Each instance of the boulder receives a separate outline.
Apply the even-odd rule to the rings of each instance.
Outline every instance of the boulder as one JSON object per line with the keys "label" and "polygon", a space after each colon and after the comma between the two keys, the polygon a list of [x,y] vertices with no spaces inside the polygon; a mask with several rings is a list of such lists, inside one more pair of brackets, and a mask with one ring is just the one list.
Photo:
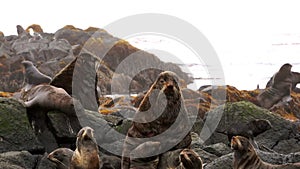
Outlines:
{"label": "boulder", "polygon": [[25,150],[31,152],[43,152],[43,148],[34,133],[27,117],[26,109],[21,103],[14,99],[10,98],[0,98],[0,152],[14,151],[18,151]]}

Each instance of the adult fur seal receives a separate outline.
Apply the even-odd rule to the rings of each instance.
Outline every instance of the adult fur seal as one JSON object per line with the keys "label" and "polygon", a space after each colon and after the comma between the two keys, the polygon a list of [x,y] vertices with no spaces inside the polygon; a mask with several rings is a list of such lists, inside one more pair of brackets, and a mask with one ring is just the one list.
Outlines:
{"label": "adult fur seal", "polygon": [[31,88],[30,90],[24,93],[21,99],[23,100],[26,108],[37,108],[47,110],[58,110],[66,114],[70,120],[70,124],[73,130],[74,134],[75,134],[79,131],[81,127],[76,114],[75,105],[77,105],[81,103],[77,100],[72,98],[64,89],[53,86],[46,84],[41,84]]}
{"label": "adult fur seal", "polygon": [[35,67],[31,61],[22,61],[22,63],[25,68],[25,82],[28,84],[25,84],[30,86],[30,87],[25,87],[25,91],[27,91],[31,86],[31,85],[38,85],[44,83],[50,83],[52,79],[52,78],[42,73]]}
{"label": "adult fur seal", "polygon": [[[300,92],[300,89],[296,87],[299,82],[300,84],[300,73],[298,72],[292,72],[294,71],[291,72],[292,76],[292,85],[291,90],[298,93]],[[273,80],[274,76],[272,76],[268,82],[266,86],[266,88],[269,87],[273,85]]]}
{"label": "adult fur seal", "polygon": [[48,159],[56,164],[57,169],[69,169],[71,160],[73,153],[74,152],[70,149],[66,148],[59,148],[50,153],[47,157]]}
{"label": "adult fur seal", "polygon": [[232,148],[234,152],[233,157],[234,155],[233,164],[233,169],[299,169],[300,167],[300,163],[291,163],[279,165],[275,165],[262,161],[258,155],[257,154],[254,148],[251,144],[247,138],[240,136],[234,136],[231,141],[231,148]]}
{"label": "adult fur seal", "polygon": [[232,137],[237,135],[242,136],[243,136],[249,139],[251,143],[256,147],[254,148],[258,148],[255,142],[254,141],[254,137],[255,137],[264,132],[272,128],[272,126],[269,120],[263,119],[254,119],[247,123],[242,122],[233,124],[228,128],[227,133],[228,141],[231,142]]}
{"label": "adult fur seal", "polygon": [[94,137],[93,129],[89,127],[83,127],[78,133],[76,143],[76,148],[75,152],[74,152],[71,160],[70,169],[99,169],[100,165],[100,162],[98,146],[96,141]]}
{"label": "adult fur seal", "polygon": [[292,65],[287,63],[288,64],[284,64],[280,69],[273,77],[272,83],[271,83],[270,87],[267,88],[261,93],[257,96],[257,100],[260,106],[265,108],[268,109],[273,108],[271,107],[280,101],[283,100],[288,97],[290,97],[290,95],[292,84],[292,75],[291,71]]}
{"label": "adult fur seal", "polygon": [[[144,142],[139,138],[151,138],[156,136],[166,131],[175,122],[177,117],[181,120],[176,131],[170,131],[174,133],[164,137],[166,137],[163,142],[160,142],[163,148],[165,144],[171,145],[175,142],[176,138],[172,138],[179,133],[187,126],[188,122],[186,115],[187,114],[184,105],[181,91],[178,84],[178,78],[176,74],[169,71],[164,72],[160,73],[157,79],[152,85],[142,100],[134,117],[132,125],[128,131],[124,144],[122,158],[122,169],[130,169],[130,161],[133,160],[129,158],[131,151]],[[173,147],[173,149],[186,148],[190,146],[191,142],[191,137],[189,132],[178,144]]]}

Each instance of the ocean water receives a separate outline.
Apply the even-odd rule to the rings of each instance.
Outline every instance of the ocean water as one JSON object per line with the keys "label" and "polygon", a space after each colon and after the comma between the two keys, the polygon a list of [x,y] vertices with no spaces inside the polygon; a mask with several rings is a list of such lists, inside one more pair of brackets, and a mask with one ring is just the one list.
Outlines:
{"label": "ocean water", "polygon": [[[267,82],[280,68],[283,64],[288,63],[293,64],[292,71],[300,72],[300,34],[287,34],[283,33],[281,34],[272,35],[270,39],[267,40],[265,44],[261,46],[254,45],[253,49],[251,45],[246,46],[243,50],[236,50],[235,48],[223,50],[225,49],[214,48],[222,65],[210,65],[204,64],[202,57],[208,57],[206,56],[198,56],[189,46],[174,38],[160,35],[148,34],[133,36],[126,39],[128,41],[134,46],[154,54],[164,61],[178,64],[182,69],[184,71],[190,74],[195,79],[193,84],[187,86],[192,89],[198,89],[200,86],[214,84],[212,80],[220,78],[224,80],[224,85],[231,85],[236,87],[240,90],[249,90],[256,89],[258,84],[260,88],[264,88]],[[224,76],[218,77],[213,77],[211,71],[221,71]],[[208,67],[215,67],[212,69]]]}

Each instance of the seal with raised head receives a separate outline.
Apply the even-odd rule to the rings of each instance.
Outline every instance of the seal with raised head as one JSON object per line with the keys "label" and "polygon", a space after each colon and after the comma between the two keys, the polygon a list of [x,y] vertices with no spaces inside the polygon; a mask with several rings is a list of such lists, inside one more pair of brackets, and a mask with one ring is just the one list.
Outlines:
{"label": "seal with raised head", "polygon": [[71,149],[67,148],[58,148],[50,153],[47,157],[48,159],[56,164],[56,168],[59,169],[69,169],[71,160],[73,153],[73,151]]}
{"label": "seal with raised head", "polygon": [[231,142],[231,148],[232,148],[234,152],[233,157],[233,169],[299,169],[300,167],[300,163],[289,163],[280,165],[276,165],[272,164],[262,161],[258,155],[257,154],[254,148],[251,144],[248,139],[242,136],[233,136]]}
{"label": "seal with raised head", "polygon": [[99,151],[97,143],[95,138],[94,137],[93,129],[89,127],[83,127],[78,133],[76,143],[76,149],[73,154],[72,159],[71,157],[70,169],[99,169],[101,164],[100,165],[101,162],[99,156]]}
{"label": "seal with raised head", "polygon": [[174,145],[173,149],[179,149],[188,148],[191,143],[191,136],[189,132],[185,136],[183,139],[178,142],[177,138],[171,136],[179,135],[177,133],[183,133],[188,123],[187,113],[184,105],[181,90],[178,83],[179,81],[177,75],[174,73],[169,71],[165,71],[160,73],[156,81],[152,84],[150,88],[145,95],[139,106],[137,111],[134,116],[132,125],[128,131],[124,144],[122,158],[122,169],[128,169],[131,167],[130,162],[131,161],[130,156],[131,152],[139,145],[143,144],[143,140],[138,138],[154,138],[158,135],[164,132],[172,126],[177,118],[181,120],[176,130],[170,132],[173,134],[165,135],[166,138],[162,140],[157,140],[161,143],[162,147],[166,147],[163,145],[173,145],[177,141],[178,145]]}
{"label": "seal with raised head", "polygon": [[51,82],[52,78],[42,73],[35,67],[31,61],[22,61],[22,63],[25,68],[25,82],[28,84],[25,84],[29,86],[26,87],[25,85],[25,92],[26,91],[33,85],[37,85],[45,83],[47,83],[47,84]]}
{"label": "seal with raised head", "polygon": [[226,133],[230,144],[232,137],[237,135],[242,136],[243,136],[249,139],[251,143],[256,147],[254,148],[258,148],[253,138],[259,135],[272,128],[272,126],[269,120],[263,119],[255,119],[253,120],[252,120],[247,123],[241,122],[232,124],[227,130]]}
{"label": "seal with raised head", "polygon": [[273,77],[272,80],[270,87],[268,87],[261,93],[257,96],[257,100],[260,106],[264,108],[269,109],[277,103],[281,101],[281,100],[285,101],[288,98],[290,98],[291,89],[292,85],[292,75],[291,71],[292,65],[288,63],[285,63],[280,69]]}

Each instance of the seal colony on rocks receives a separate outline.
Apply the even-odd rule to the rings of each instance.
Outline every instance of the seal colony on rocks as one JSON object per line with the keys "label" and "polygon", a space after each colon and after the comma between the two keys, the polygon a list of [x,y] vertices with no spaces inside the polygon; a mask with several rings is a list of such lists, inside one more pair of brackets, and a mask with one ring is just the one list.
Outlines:
{"label": "seal colony on rocks", "polygon": [[143,143],[142,139],[138,138],[151,138],[157,136],[162,133],[169,129],[179,116],[180,114],[180,123],[176,131],[170,131],[174,133],[167,136],[162,140],[165,142],[160,142],[162,148],[163,146],[168,144],[171,145],[177,141],[178,144],[173,146],[173,149],[179,149],[188,148],[191,143],[191,136],[189,131],[182,140],[178,142],[177,138],[172,138],[172,136],[177,135],[186,127],[188,123],[187,114],[183,101],[182,94],[180,88],[178,84],[179,80],[176,74],[169,71],[164,72],[160,73],[157,79],[152,85],[142,100],[134,117],[132,125],[128,131],[125,140],[123,149],[122,160],[122,169],[128,169],[131,167],[130,160],[131,162],[130,156],[131,152],[137,147]]}
{"label": "seal colony on rocks", "polygon": [[247,138],[240,136],[234,136],[231,141],[231,148],[232,148],[234,152],[233,157],[234,155],[233,164],[233,169],[299,169],[300,167],[300,163],[290,163],[286,164],[278,165],[271,164],[263,161],[260,158],[257,154],[254,148],[251,144]]}
{"label": "seal colony on rocks", "polygon": [[76,145],[76,149],[73,154],[70,165],[70,169],[99,169],[101,161],[100,162],[98,146],[95,138],[94,137],[93,129],[89,127],[83,127],[79,132],[77,136]]}
{"label": "seal colony on rocks", "polygon": [[292,84],[292,75],[291,71],[292,65],[288,63],[285,63],[280,69],[273,77],[270,87],[267,88],[261,93],[257,96],[257,100],[260,106],[264,108],[269,109],[277,103],[281,101],[285,102],[289,100],[291,98],[290,96]]}

